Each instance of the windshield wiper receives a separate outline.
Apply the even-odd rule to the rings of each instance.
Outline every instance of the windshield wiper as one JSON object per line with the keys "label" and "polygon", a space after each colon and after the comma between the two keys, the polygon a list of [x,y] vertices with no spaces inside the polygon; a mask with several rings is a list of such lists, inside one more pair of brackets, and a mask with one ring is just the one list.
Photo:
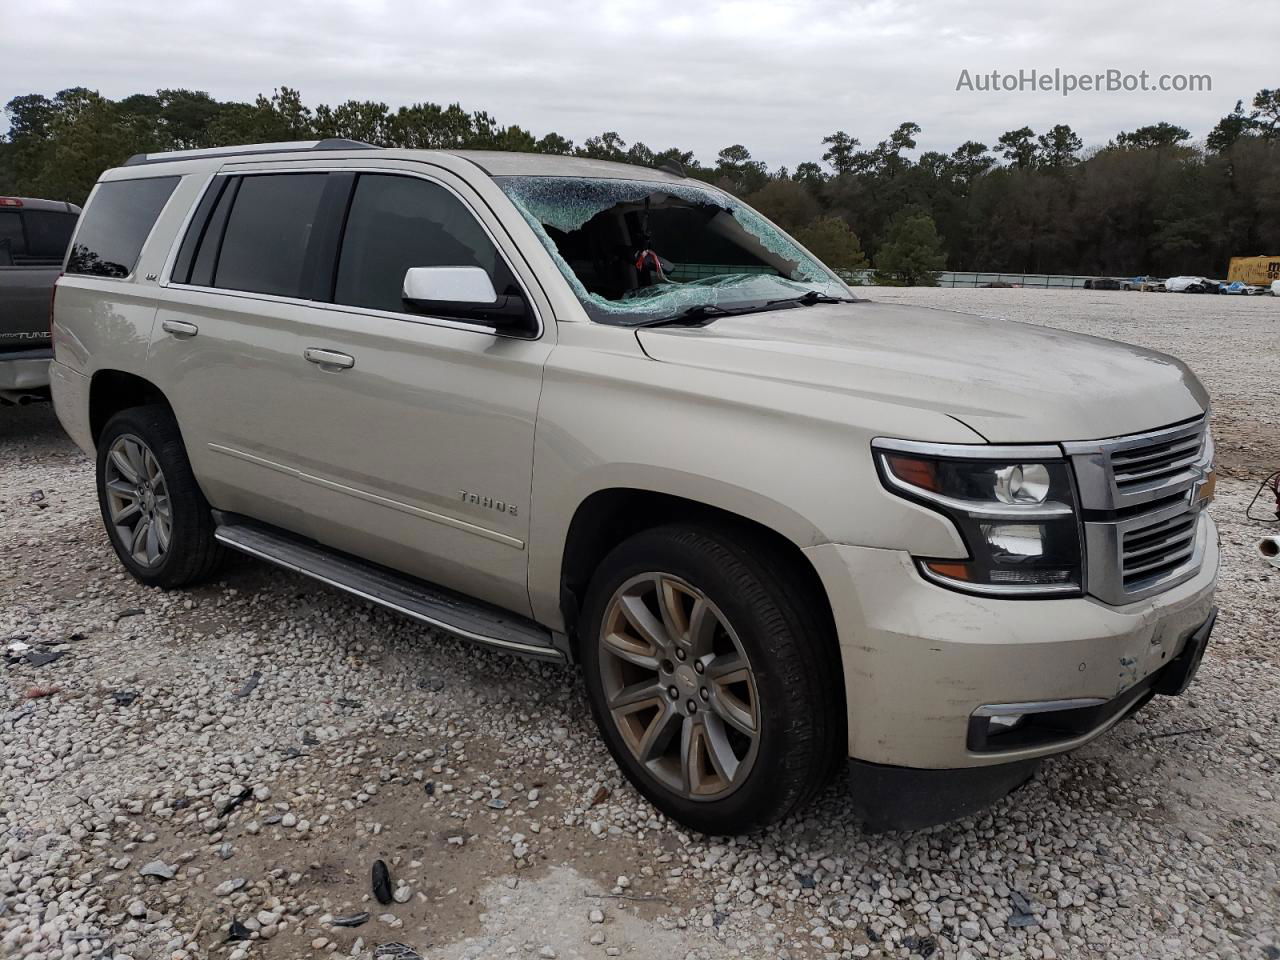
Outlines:
{"label": "windshield wiper", "polygon": [[764,312],[783,306],[790,307],[821,302],[855,302],[851,300],[844,301],[829,297],[817,291],[810,291],[801,297],[787,298],[735,308],[727,308],[712,304],[699,304],[672,315],[628,325],[635,327],[651,327],[680,325],[703,326],[720,317],[753,313]]}
{"label": "windshield wiper", "polygon": [[749,311],[728,309],[712,304],[702,304],[693,306],[673,315],[639,322],[628,326],[641,327],[653,327],[673,325],[685,325],[700,326],[710,322],[719,317]]}
{"label": "windshield wiper", "polygon": [[816,290],[811,290],[800,296],[768,301],[767,305],[774,305],[786,303],[798,303],[806,306],[810,306],[821,303],[825,304],[857,302],[855,299],[835,297]]}

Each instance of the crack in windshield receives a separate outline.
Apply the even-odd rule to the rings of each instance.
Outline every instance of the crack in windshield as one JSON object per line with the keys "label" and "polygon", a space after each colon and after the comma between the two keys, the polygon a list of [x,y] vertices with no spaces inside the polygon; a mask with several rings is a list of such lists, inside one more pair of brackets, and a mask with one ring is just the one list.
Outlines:
{"label": "crack in windshield", "polygon": [[850,299],[850,292],[839,279],[782,232],[741,202],[702,184],[589,178],[512,176],[495,178],[551,255],[590,317],[600,322],[633,326],[684,314],[699,307],[719,307],[735,311],[775,308],[775,304],[815,298]]}

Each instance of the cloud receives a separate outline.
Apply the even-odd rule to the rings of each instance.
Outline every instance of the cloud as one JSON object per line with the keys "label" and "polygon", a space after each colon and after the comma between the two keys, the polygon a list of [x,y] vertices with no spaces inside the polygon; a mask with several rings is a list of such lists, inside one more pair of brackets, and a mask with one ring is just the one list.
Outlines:
{"label": "cloud", "polygon": [[[281,84],[300,89],[308,104],[368,98],[396,106],[417,101],[453,102],[541,133],[553,130],[577,142],[608,129],[657,149],[678,145],[709,161],[722,146],[741,141],[772,166],[818,158],[822,136],[841,128],[873,145],[904,119],[921,124],[920,148],[949,150],[968,138],[991,143],[1006,129],[1069,123],[1090,144],[1104,143],[1119,130],[1167,119],[1202,135],[1239,100],[1275,84],[1273,38],[1280,34],[1280,4],[1220,3],[1212,15],[1192,0],[1118,5],[1111,0],[1075,0],[1071,3],[849,0],[646,3],[572,0],[542,5],[506,0],[322,0],[305,4],[236,0],[161,5],[134,1],[9,0],[6,20],[31,28],[0,33],[0,62],[8,96],[84,85],[113,98],[169,86],[203,89],[222,99],[248,100]],[[1082,73],[1106,71],[1210,74],[1214,89],[1203,93],[968,93],[955,90],[960,71],[1055,69]]]}

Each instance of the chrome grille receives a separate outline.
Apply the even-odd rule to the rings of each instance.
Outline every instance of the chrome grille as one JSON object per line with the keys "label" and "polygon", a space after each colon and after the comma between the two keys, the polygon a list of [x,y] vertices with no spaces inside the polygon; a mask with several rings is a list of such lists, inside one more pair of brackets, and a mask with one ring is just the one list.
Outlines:
{"label": "chrome grille", "polygon": [[1187,510],[1169,519],[1131,530],[1122,536],[1121,572],[1125,589],[1131,590],[1152,579],[1160,577],[1184,564],[1194,552],[1199,510]]}
{"label": "chrome grille", "polygon": [[1203,432],[1159,443],[1127,450],[1116,450],[1111,453],[1111,464],[1117,489],[1126,492],[1136,490],[1153,483],[1159,483],[1186,472],[1198,459],[1204,439]]}
{"label": "chrome grille", "polygon": [[1073,461],[1083,511],[1088,593],[1112,605],[1132,602],[1165,590],[1194,576],[1201,566],[1208,525],[1198,493],[1213,465],[1213,445],[1204,416],[1193,420],[1144,434],[1062,445]]}

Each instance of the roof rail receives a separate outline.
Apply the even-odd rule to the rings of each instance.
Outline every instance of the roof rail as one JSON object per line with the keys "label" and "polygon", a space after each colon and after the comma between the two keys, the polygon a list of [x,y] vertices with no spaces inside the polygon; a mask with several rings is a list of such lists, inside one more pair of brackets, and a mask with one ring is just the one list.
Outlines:
{"label": "roof rail", "polygon": [[360,141],[342,138],[328,138],[319,140],[253,144],[213,148],[136,154],[127,159],[121,166],[133,166],[167,162],[177,160],[246,156],[271,153],[293,153],[328,150],[378,149],[375,145]]}

